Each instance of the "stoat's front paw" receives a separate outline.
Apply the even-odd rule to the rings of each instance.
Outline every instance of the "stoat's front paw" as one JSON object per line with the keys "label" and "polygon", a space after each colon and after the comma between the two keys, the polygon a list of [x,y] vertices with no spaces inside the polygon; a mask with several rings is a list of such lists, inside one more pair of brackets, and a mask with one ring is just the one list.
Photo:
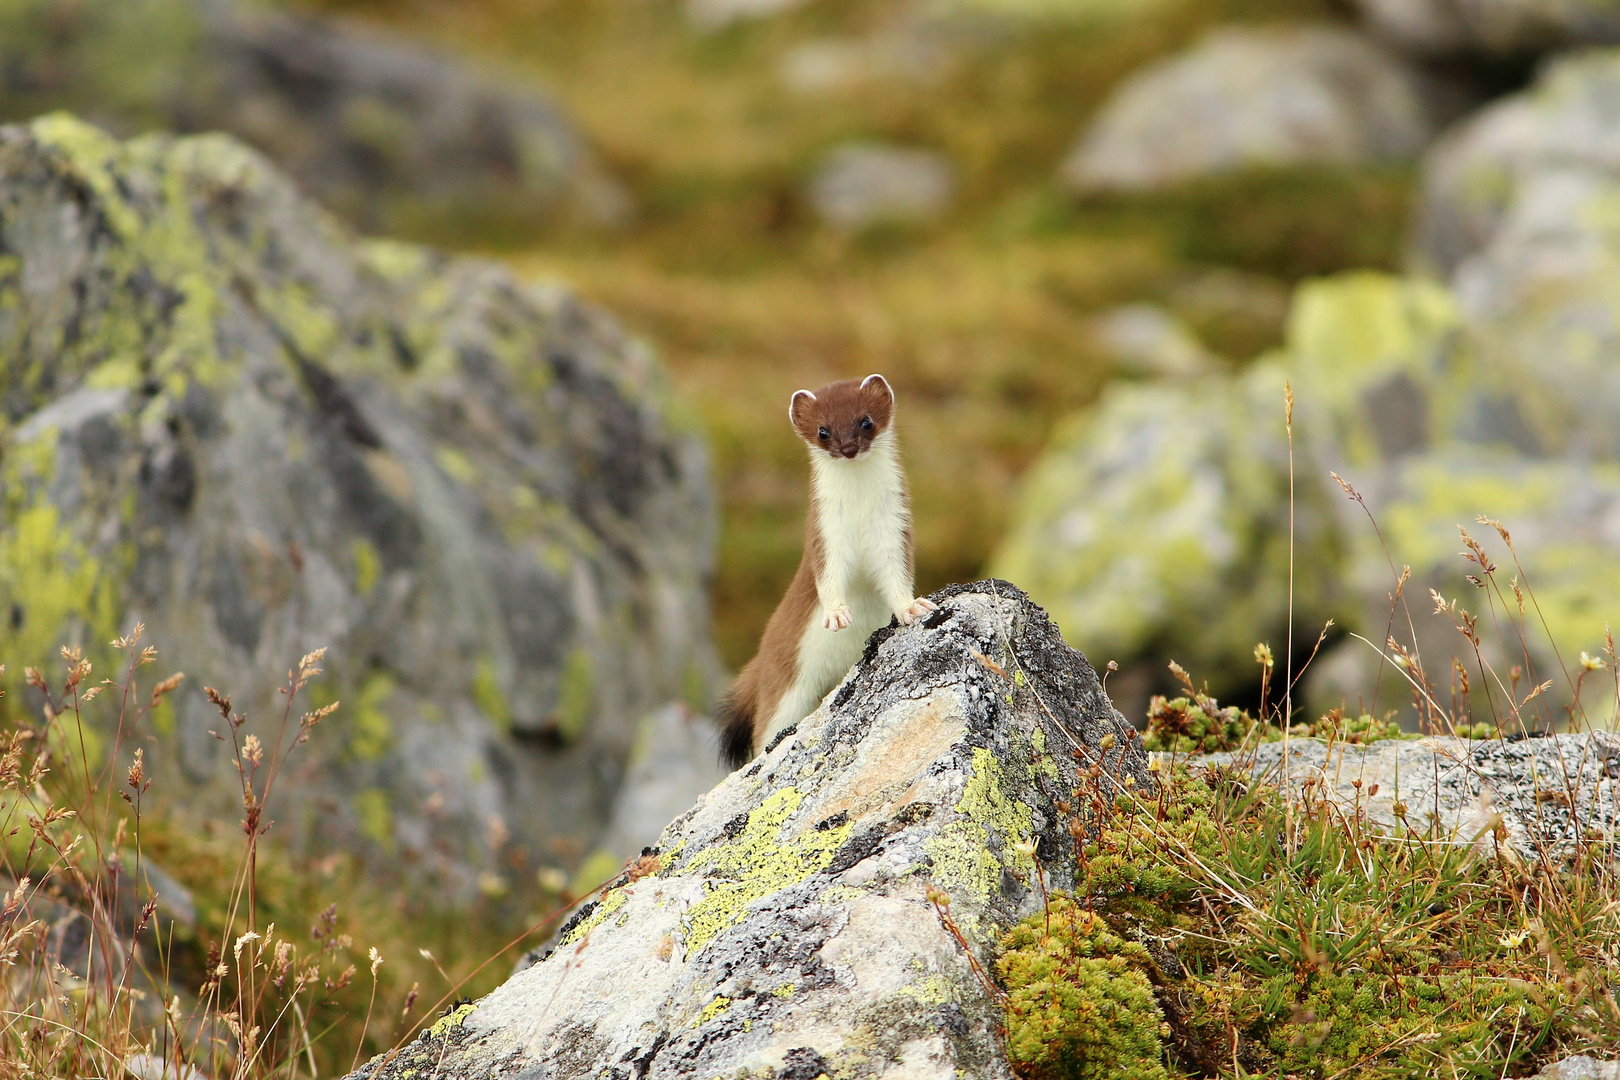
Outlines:
{"label": "stoat's front paw", "polygon": [[823,625],[825,629],[836,632],[848,628],[852,623],[852,611],[847,605],[840,605],[829,610],[824,614]]}
{"label": "stoat's front paw", "polygon": [[920,597],[913,600],[909,606],[896,612],[897,621],[903,626],[909,625],[918,619],[938,609],[938,605],[927,598]]}

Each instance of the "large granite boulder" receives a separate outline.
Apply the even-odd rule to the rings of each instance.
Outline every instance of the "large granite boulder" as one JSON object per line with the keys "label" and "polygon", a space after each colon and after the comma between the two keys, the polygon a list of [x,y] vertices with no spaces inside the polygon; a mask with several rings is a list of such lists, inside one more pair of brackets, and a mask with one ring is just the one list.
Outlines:
{"label": "large granite boulder", "polygon": [[1356,6],[1372,30],[1407,52],[1439,57],[1471,55],[1493,58],[1514,58],[1581,44],[1620,42],[1620,10],[1606,0],[1356,0]]}
{"label": "large granite boulder", "polygon": [[1485,251],[1514,215],[1529,218],[1557,217],[1558,192],[1546,186],[1561,177],[1612,184],[1620,173],[1620,50],[1594,50],[1554,59],[1527,90],[1496,101],[1448,131],[1426,155],[1417,225],[1417,255],[1424,269],[1450,276],[1467,260]]}
{"label": "large granite boulder", "polygon": [[57,108],[68,108],[116,131],[230,131],[270,156],[307,191],[367,230],[390,231],[448,222],[533,226],[566,211],[608,219],[625,213],[624,194],[600,170],[572,126],[549,97],[512,79],[495,79],[435,51],[356,26],[230,0],[19,0],[0,6],[0,120],[23,120]]}
{"label": "large granite boulder", "polygon": [[[1215,694],[1231,693],[1257,675],[1252,656],[1258,640],[1282,644],[1288,620],[1288,459],[1281,380],[1268,368],[1238,381],[1214,375],[1178,383],[1121,383],[1110,386],[1096,406],[1063,425],[1020,483],[1012,525],[992,560],[992,572],[1025,581],[1032,596],[1052,611],[1071,642],[1100,662],[1117,661],[1124,669],[1110,687],[1131,716],[1145,715],[1149,693],[1167,690],[1169,658],[1209,678]],[[1302,558],[1312,565],[1337,565],[1329,509],[1316,488],[1307,487],[1297,515]],[[1330,598],[1319,588],[1332,574],[1300,579],[1296,602],[1301,620],[1324,614]]]}
{"label": "large granite boulder", "polygon": [[1173,688],[1165,662],[1177,660],[1220,695],[1241,694],[1260,681],[1254,646],[1267,642],[1281,661],[1290,614],[1288,387],[1294,395],[1293,613],[1297,647],[1308,651],[1328,618],[1343,623],[1358,610],[1348,576],[1352,517],[1327,473],[1399,460],[1465,420],[1432,402],[1447,399],[1452,380],[1446,347],[1457,325],[1456,305],[1439,286],[1367,273],[1303,285],[1295,294],[1283,349],[1236,376],[1209,374],[1196,379],[1111,384],[1096,405],[1065,423],[1020,483],[1012,525],[991,563],[994,572],[1023,581],[1033,597],[1053,611],[1072,643],[1090,655],[1123,666],[1111,688],[1130,716],[1145,716],[1148,693]]}
{"label": "large granite boulder", "polygon": [[1090,802],[1157,790],[1140,741],[1111,705],[1086,659],[1070,650],[1041,610],[1005,582],[987,581],[935,593],[941,610],[912,627],[874,632],[860,661],[816,711],[672,822],[655,848],[564,927],[554,951],[478,1003],[459,1009],[396,1054],[377,1058],[357,1074],[368,1079],[521,1075],[537,1078],[801,1077],[1011,1078],[997,1033],[1001,1009],[983,981],[997,934],[1041,907],[1042,890],[1073,888],[1076,850]]}
{"label": "large granite boulder", "polygon": [[125,144],[60,113],[0,133],[0,642],[9,704],[40,705],[20,681],[25,663],[55,671],[58,645],[84,645],[101,670],[109,640],[142,619],[168,670],[185,670],[188,684],[141,727],[148,763],[192,807],[240,801],[202,686],[219,686],[259,725],[281,714],[273,688],[302,653],[331,647],[312,703],[343,702],[282,778],[279,835],[365,852],[412,875],[441,878],[453,898],[511,872],[532,883],[535,863],[568,865],[587,851],[607,822],[642,718],[670,700],[703,701],[714,687],[706,594],[715,524],[705,453],[697,436],[669,422],[657,363],[606,316],[553,287],[528,286],[497,265],[388,242],[362,243],[308,202],[260,155],[226,136],[146,137]]}
{"label": "large granite boulder", "polygon": [[1613,212],[1620,185],[1620,51],[1607,50],[1555,61],[1531,89],[1495,104],[1448,135],[1427,160],[1418,229],[1420,268],[1448,275],[1476,342],[1481,375],[1500,387],[1498,397],[1510,403],[1522,446],[1536,453],[1620,461],[1620,436],[1612,421],[1620,399],[1620,238]]}
{"label": "large granite boulder", "polygon": [[1218,28],[1187,52],[1153,63],[1128,78],[1102,107],[1062,166],[1062,180],[1077,191],[1143,190],[1244,167],[1366,163],[1414,157],[1435,134],[1438,117],[1422,78],[1399,58],[1350,30],[1326,27],[1254,29]]}
{"label": "large granite boulder", "polygon": [[[1392,633],[1410,650],[1446,709],[1467,700],[1479,719],[1494,719],[1481,657],[1504,683],[1521,667],[1515,701],[1545,680],[1553,683],[1521,711],[1526,727],[1547,728],[1573,703],[1580,654],[1601,655],[1606,622],[1620,622],[1620,466],[1600,438],[1604,359],[1566,351],[1520,359],[1485,332],[1495,323],[1473,316],[1451,291],[1431,281],[1359,272],[1304,284],[1296,291],[1283,348],[1236,376],[1211,375],[1173,383],[1121,383],[1060,430],[1023,480],[1011,531],[991,563],[997,573],[1022,575],[1033,597],[1054,611],[1077,647],[1123,665],[1111,689],[1134,716],[1150,689],[1167,690],[1166,661],[1176,659],[1219,694],[1246,696],[1259,686],[1254,646],[1268,642],[1280,666],[1288,612],[1288,458],[1282,411],[1285,385],[1294,392],[1294,616],[1296,665],[1309,655],[1328,618],[1336,624],[1307,678],[1311,708],[1399,709],[1411,721],[1435,711],[1418,702],[1382,647]],[[1563,415],[1544,407],[1560,384],[1538,372],[1561,364],[1596,372],[1584,395],[1571,385]],[[1479,564],[1464,561],[1460,526],[1480,543],[1501,594],[1483,595],[1467,575],[1486,579]],[[1484,621],[1478,656],[1451,613],[1436,614],[1430,590]],[[1399,606],[1391,601],[1404,568],[1411,570]],[[1500,519],[1514,546],[1479,519]],[[1514,719],[1498,692],[1494,720]],[[1587,408],[1590,438],[1570,417]],[[1360,501],[1347,498],[1332,474],[1351,484]],[[1521,613],[1512,582],[1528,587]]]}

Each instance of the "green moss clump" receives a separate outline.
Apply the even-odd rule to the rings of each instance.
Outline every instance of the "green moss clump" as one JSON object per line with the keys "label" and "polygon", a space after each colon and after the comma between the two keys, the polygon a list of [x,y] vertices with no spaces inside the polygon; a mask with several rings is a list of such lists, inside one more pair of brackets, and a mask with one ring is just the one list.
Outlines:
{"label": "green moss clump", "polygon": [[1222,707],[1212,698],[1201,695],[1195,700],[1184,697],[1170,699],[1157,695],[1151,699],[1147,729],[1144,735],[1144,748],[1154,752],[1193,753],[1211,753],[1235,750],[1247,743],[1270,741],[1269,736],[1278,729],[1270,725],[1261,726],[1247,713],[1232,706]]}
{"label": "green moss clump", "polygon": [[1010,1059],[1025,1075],[1046,1080],[1155,1080],[1166,1077],[1161,1040],[1162,1015],[1143,967],[1150,962],[1145,948],[1112,932],[1105,920],[1064,897],[1053,902],[1045,920],[1026,921],[1003,937],[1004,952],[997,964],[997,973],[1011,987],[1006,1005],[1007,1046]]}
{"label": "green moss clump", "polygon": [[[1151,701],[1143,746],[1149,751],[1188,754],[1228,752],[1282,739],[1282,729],[1275,724],[1259,722],[1246,711],[1232,706],[1222,706],[1208,695],[1200,694],[1192,698],[1155,696]],[[1365,745],[1382,739],[1415,739],[1418,735],[1403,731],[1397,721],[1364,714],[1351,718],[1334,709],[1314,722],[1293,725],[1289,733],[1296,738],[1316,738],[1338,743]],[[1495,737],[1496,729],[1485,723],[1458,730],[1457,735],[1472,738]]]}
{"label": "green moss clump", "polygon": [[[1382,740],[1397,739],[1417,739],[1419,734],[1402,731],[1398,722],[1391,718],[1377,718],[1364,713],[1354,717],[1345,717],[1341,710],[1336,709],[1326,714],[1314,723],[1305,725],[1302,733],[1308,736],[1351,745],[1363,745]],[[1484,729],[1490,725],[1475,725]]]}

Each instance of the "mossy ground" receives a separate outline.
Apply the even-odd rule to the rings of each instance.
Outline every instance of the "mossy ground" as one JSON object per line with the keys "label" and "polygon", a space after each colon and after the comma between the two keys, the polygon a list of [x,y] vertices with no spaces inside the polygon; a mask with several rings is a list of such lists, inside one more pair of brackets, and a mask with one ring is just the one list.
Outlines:
{"label": "mossy ground", "polygon": [[1047,1080],[1096,1076],[1481,1077],[1526,1076],[1561,1056],[1588,1050],[1612,1057],[1620,1029],[1614,993],[1620,982],[1620,920],[1611,882],[1585,854],[1569,865],[1526,866],[1418,835],[1376,839],[1367,825],[1322,806],[1286,806],[1276,790],[1249,786],[1235,774],[1176,766],[1157,799],[1118,802],[1085,849],[1078,887],[1005,936],[998,971],[1007,990],[1008,1049],[1025,1076]]}

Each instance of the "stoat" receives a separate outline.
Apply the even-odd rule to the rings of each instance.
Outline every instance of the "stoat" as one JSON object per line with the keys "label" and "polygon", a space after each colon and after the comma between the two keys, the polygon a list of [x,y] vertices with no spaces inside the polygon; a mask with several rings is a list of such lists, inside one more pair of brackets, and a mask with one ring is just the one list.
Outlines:
{"label": "stoat", "polygon": [[815,391],[799,390],[791,396],[788,419],[808,447],[811,466],[811,495],[803,556],[791,586],[768,622],[757,654],[743,669],[721,706],[722,754],[734,768],[751,758],[779,731],[811,713],[860,656],[868,636],[893,616],[904,626],[937,607],[929,600],[913,596],[913,560],[910,509],[893,428],[894,394],[886,379],[874,373],[865,379],[834,382]]}

